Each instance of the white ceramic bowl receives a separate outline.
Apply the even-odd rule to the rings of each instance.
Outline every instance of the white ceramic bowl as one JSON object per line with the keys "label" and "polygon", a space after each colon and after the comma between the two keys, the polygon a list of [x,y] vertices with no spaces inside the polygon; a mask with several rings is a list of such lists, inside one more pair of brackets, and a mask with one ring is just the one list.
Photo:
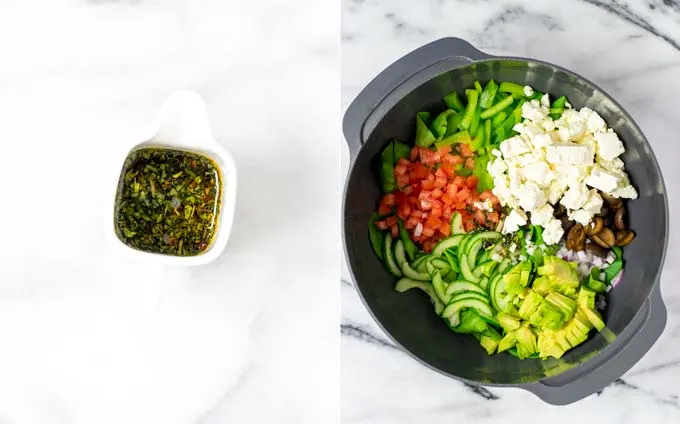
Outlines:
{"label": "white ceramic bowl", "polygon": [[[106,234],[115,248],[124,254],[170,265],[191,266],[206,264],[219,256],[226,246],[232,226],[235,206],[237,178],[235,163],[231,155],[213,138],[205,104],[198,94],[190,91],[178,91],[171,94],[162,107],[146,135],[117,158],[117,172],[113,178],[111,201],[108,205],[108,210],[104,213]],[[170,148],[202,154],[214,160],[221,172],[222,187],[221,200],[217,233],[210,247],[201,255],[184,257],[141,251],[128,246],[121,241],[115,233],[114,222],[114,209],[120,173],[127,155],[135,149],[154,146]]]}

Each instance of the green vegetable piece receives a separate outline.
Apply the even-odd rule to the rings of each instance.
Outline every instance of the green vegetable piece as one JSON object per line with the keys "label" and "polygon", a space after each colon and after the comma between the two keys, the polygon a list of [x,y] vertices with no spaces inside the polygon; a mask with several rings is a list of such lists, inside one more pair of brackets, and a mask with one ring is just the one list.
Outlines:
{"label": "green vegetable piece", "polygon": [[510,95],[494,105],[480,113],[480,119],[488,119],[494,116],[502,111],[508,107],[513,104],[513,99]]}
{"label": "green vegetable piece", "polygon": [[605,324],[600,314],[596,310],[587,308],[583,308],[579,309],[586,315],[590,322],[597,331],[601,331],[605,328]]}
{"label": "green vegetable piece", "polygon": [[463,117],[463,113],[457,113],[453,113],[448,115],[448,121],[446,133],[444,137],[448,137],[454,134],[459,131],[458,127]]}
{"label": "green vegetable piece", "polygon": [[536,335],[531,329],[526,326],[523,326],[516,330],[517,346],[517,350],[518,356],[522,359],[526,358],[537,352],[537,342]]}
{"label": "green vegetable piece", "polygon": [[377,212],[374,212],[369,219],[369,223],[368,227],[369,231],[369,238],[373,249],[375,254],[382,260],[384,260],[384,257],[382,251],[383,250],[384,236],[381,230],[380,230],[375,226],[375,222],[381,219]]}
{"label": "green vegetable piece", "polygon": [[476,91],[481,94],[483,90],[481,85],[479,81],[477,81],[479,80],[475,81],[473,85],[474,85]]}
{"label": "green vegetable piece", "polygon": [[462,130],[467,130],[470,128],[475,112],[477,108],[477,104],[479,93],[475,90],[468,89],[465,91],[467,98],[467,104],[461,121],[458,127]]}
{"label": "green vegetable piece", "polygon": [[622,255],[623,253],[622,248],[618,246],[614,246],[613,248],[612,246],[612,250],[615,255],[615,258],[618,259],[622,259]]}
{"label": "green vegetable piece", "polygon": [[393,141],[394,157],[394,163],[396,164],[399,159],[403,158],[408,159],[410,155],[411,146],[396,140]]}
{"label": "green vegetable piece", "polygon": [[530,317],[538,308],[544,300],[544,298],[533,290],[529,290],[528,294],[522,303],[519,310],[519,316],[524,319],[528,320]]}
{"label": "green vegetable piece", "polygon": [[484,122],[484,132],[485,146],[489,146],[491,142],[491,127],[492,123],[491,120],[487,120],[485,121]]}
{"label": "green vegetable piece", "polygon": [[464,164],[457,164],[455,167],[455,171],[456,175],[462,176],[465,177],[472,175],[473,171],[472,169],[467,168],[462,165]]}
{"label": "green vegetable piece", "polygon": [[567,321],[571,319],[574,315],[577,307],[577,303],[572,299],[561,294],[557,292],[552,292],[545,297],[545,302],[550,304],[554,307],[564,316],[564,320]]}
{"label": "green vegetable piece", "polygon": [[456,114],[456,112],[450,109],[448,109],[438,115],[432,123],[432,131],[435,137],[439,140],[443,138],[447,132],[449,115]]}
{"label": "green vegetable piece", "polygon": [[557,330],[563,327],[566,320],[564,316],[558,308],[548,302],[547,303],[547,298],[529,318],[531,325],[538,328],[547,328],[553,330]]}
{"label": "green vegetable piece", "polygon": [[435,313],[440,314],[443,310],[445,305],[441,301],[436,294],[432,285],[428,282],[419,281],[406,278],[401,278],[395,286],[395,291],[402,293],[407,291],[413,288],[417,288],[428,294],[429,297],[435,308]]}
{"label": "green vegetable piece", "polygon": [[484,145],[485,140],[484,139],[484,128],[481,126],[479,126],[475,134],[476,134],[474,138],[471,140],[470,147],[473,152],[476,152],[481,149]]}
{"label": "green vegetable piece", "polygon": [[[547,278],[548,288],[557,291],[567,296],[574,296],[579,285],[579,278],[577,273],[573,266],[559,257],[553,256],[545,256],[543,265],[537,269],[539,275]],[[538,278],[534,283],[534,289],[537,290],[536,285]]]}
{"label": "green vegetable piece", "polygon": [[595,309],[595,297],[596,293],[594,291],[584,287],[581,287],[579,291],[577,299],[577,303],[581,308],[590,309]]}
{"label": "green vegetable piece", "polygon": [[521,98],[526,97],[524,90],[524,86],[515,83],[509,82],[501,82],[499,87],[499,91],[511,94],[514,98]]}
{"label": "green vegetable piece", "polygon": [[461,313],[461,321],[459,325],[451,329],[454,331],[460,333],[470,334],[475,333],[482,333],[487,329],[488,325],[480,316],[474,309],[467,309]]}
{"label": "green vegetable piece", "polygon": [[545,93],[539,91],[535,91],[533,96],[530,97],[530,99],[534,100],[539,100],[543,97]]}
{"label": "green vegetable piece", "polygon": [[498,90],[498,86],[492,78],[485,86],[481,94],[479,104],[482,109],[487,109],[492,106]]}
{"label": "green vegetable piece", "polygon": [[501,326],[506,332],[510,332],[519,328],[520,326],[520,321],[516,318],[507,313],[501,312],[497,313],[497,318]]}
{"label": "green vegetable piece", "polygon": [[446,137],[441,140],[436,142],[435,145],[438,148],[455,144],[459,143],[463,143],[470,144],[471,142],[470,134],[466,131],[460,131],[456,133]]}
{"label": "green vegetable piece", "polygon": [[401,219],[398,220],[398,225],[400,236],[400,238],[404,245],[404,249],[407,256],[409,260],[413,261],[418,251],[418,248],[412,240],[409,233],[405,228]]}
{"label": "green vegetable piece", "polygon": [[607,291],[607,285],[599,279],[601,272],[599,268],[593,268],[590,273],[588,280],[586,284],[590,289],[598,293],[603,293]]}
{"label": "green vegetable piece", "polygon": [[428,147],[432,145],[436,140],[436,138],[428,126],[430,118],[430,114],[427,112],[418,112],[416,116],[416,135],[415,142],[417,146],[424,147]]}
{"label": "green vegetable piece", "polygon": [[617,259],[613,262],[604,270],[605,274],[605,280],[609,285],[615,277],[622,271],[623,267],[623,262],[621,259]]}
{"label": "green vegetable piece", "polygon": [[494,129],[500,127],[507,117],[509,115],[503,111],[501,111],[489,121],[493,123],[491,124]]}
{"label": "green vegetable piece", "polygon": [[459,97],[457,92],[454,91],[444,96],[443,100],[447,107],[459,113],[463,111],[465,107]]}
{"label": "green vegetable piece", "polygon": [[396,189],[396,182],[394,174],[394,143],[390,142],[381,153],[381,165],[380,172],[381,186],[383,193],[390,193]]}
{"label": "green vegetable piece", "polygon": [[[550,117],[554,120],[555,120],[559,119],[565,107],[567,99],[565,96],[562,96],[558,98],[551,104],[551,110]],[[558,113],[558,110],[562,110],[560,111]]]}
{"label": "green vegetable piece", "polygon": [[470,125],[469,132],[471,134],[477,134],[477,132],[480,127],[480,118],[481,108],[477,107],[474,112],[472,120]]}
{"label": "green vegetable piece", "polygon": [[499,353],[509,349],[513,347],[517,344],[517,335],[516,331],[508,331],[498,344],[497,351]]}

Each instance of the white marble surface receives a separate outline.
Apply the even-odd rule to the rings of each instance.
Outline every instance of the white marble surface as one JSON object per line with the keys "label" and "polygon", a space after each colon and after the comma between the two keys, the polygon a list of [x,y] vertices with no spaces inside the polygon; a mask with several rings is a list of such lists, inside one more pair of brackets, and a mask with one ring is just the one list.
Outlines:
{"label": "white marble surface", "polygon": [[[680,151],[677,134],[677,100],[680,96],[680,4],[676,1],[617,1],[579,0],[523,1],[429,0],[416,3],[410,0],[343,0],[342,91],[344,108],[365,84],[393,61],[422,44],[447,36],[461,37],[489,53],[534,57],[567,67],[596,82],[616,98],[631,113],[648,137],[660,162],[669,192],[671,223],[678,222],[680,169],[676,162]],[[633,369],[601,393],[563,408],[546,405],[527,392],[511,389],[474,390],[425,368],[394,347],[369,317],[349,281],[348,272],[343,267],[342,302],[342,421],[364,424],[449,423],[455,422],[496,423],[526,422],[528,413],[532,422],[620,424],[651,422],[656,423],[680,423],[680,391],[677,382],[680,378],[680,290],[677,286],[679,255],[676,228],[671,226],[670,246],[662,278],[662,293],[668,309],[668,324],[660,340]],[[347,148],[343,152],[343,170],[347,168]]]}
{"label": "white marble surface", "polygon": [[[0,4],[0,215],[0,421],[4,424],[111,424],[318,423],[337,415],[339,394],[338,277],[340,242],[334,223],[339,222],[340,151],[339,10],[335,5],[312,0],[227,2],[218,0],[4,0]],[[216,138],[233,154],[240,174],[233,232],[225,253],[210,265],[189,269],[167,267],[119,258],[104,240],[102,207],[109,200],[111,182],[102,170],[111,165],[112,151],[140,135],[170,91],[181,88],[195,89],[206,101]]]}

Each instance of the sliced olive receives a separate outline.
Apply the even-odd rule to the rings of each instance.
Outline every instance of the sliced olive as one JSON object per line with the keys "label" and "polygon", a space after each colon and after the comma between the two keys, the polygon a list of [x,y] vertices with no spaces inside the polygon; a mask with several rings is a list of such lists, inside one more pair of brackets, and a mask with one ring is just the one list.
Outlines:
{"label": "sliced olive", "polygon": [[595,256],[597,256],[601,258],[605,258],[607,256],[608,250],[593,242],[589,243],[586,243],[585,247],[585,251]]}
{"label": "sliced olive", "polygon": [[609,208],[605,205],[603,203],[603,205],[600,210],[600,212],[596,215],[602,217],[606,217],[609,213]]}
{"label": "sliced olive", "polygon": [[570,220],[569,219],[567,215],[566,214],[561,216],[560,215],[559,219],[565,232],[569,232],[572,227],[574,226],[575,222]]}
{"label": "sliced olive", "polygon": [[604,225],[604,220],[600,217],[595,217],[591,223],[585,226],[585,230],[586,234],[591,235],[597,234],[598,233],[603,229]]}
{"label": "sliced olive", "polygon": [[572,226],[567,235],[566,247],[570,250],[575,251],[582,251],[585,246],[585,233],[581,224],[576,224]]}
{"label": "sliced olive", "polygon": [[622,203],[621,199],[610,195],[606,193],[601,193],[601,196],[606,203],[610,208],[615,210],[620,208],[621,206],[622,208]]}
{"label": "sliced olive", "polygon": [[629,244],[634,240],[635,236],[634,232],[633,232],[629,230],[622,230],[617,232],[615,240],[615,244],[618,246],[625,246]]}
{"label": "sliced olive", "polygon": [[614,226],[619,230],[624,230],[625,228],[624,216],[625,210],[624,208],[619,208],[616,212],[614,219]]}
{"label": "sliced olive", "polygon": [[556,217],[560,217],[564,215],[566,215],[566,208],[560,203],[555,207],[554,216]]}
{"label": "sliced olive", "polygon": [[591,236],[591,240],[605,248],[610,248],[615,244],[616,240],[615,236],[612,230],[608,228],[603,228],[600,232],[596,234]]}

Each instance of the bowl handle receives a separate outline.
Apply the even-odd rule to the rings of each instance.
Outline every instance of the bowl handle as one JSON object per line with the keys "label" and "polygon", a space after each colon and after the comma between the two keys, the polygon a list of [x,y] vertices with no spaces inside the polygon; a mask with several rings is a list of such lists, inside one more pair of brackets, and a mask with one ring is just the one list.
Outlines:
{"label": "bowl handle", "polygon": [[343,132],[348,144],[352,160],[354,159],[364,141],[363,134],[368,134],[373,130],[365,128],[366,121],[379,110],[384,114],[394,105],[383,104],[387,97],[414,75],[443,61],[447,62],[447,69],[452,69],[479,60],[492,57],[478,50],[464,40],[457,38],[443,38],[423,46],[407,54],[392,64],[378,75],[364,88],[350,105],[345,113],[343,121]]}
{"label": "bowl handle", "polygon": [[660,285],[657,281],[648,298],[639,312],[625,331],[627,335],[623,337],[619,336],[609,347],[616,352],[612,355],[604,355],[599,361],[595,358],[578,367],[564,373],[566,377],[561,375],[522,387],[533,393],[545,402],[556,405],[563,405],[571,403],[586,397],[604,388],[627,372],[652,346],[660,336],[666,326],[667,312],[660,293]]}

